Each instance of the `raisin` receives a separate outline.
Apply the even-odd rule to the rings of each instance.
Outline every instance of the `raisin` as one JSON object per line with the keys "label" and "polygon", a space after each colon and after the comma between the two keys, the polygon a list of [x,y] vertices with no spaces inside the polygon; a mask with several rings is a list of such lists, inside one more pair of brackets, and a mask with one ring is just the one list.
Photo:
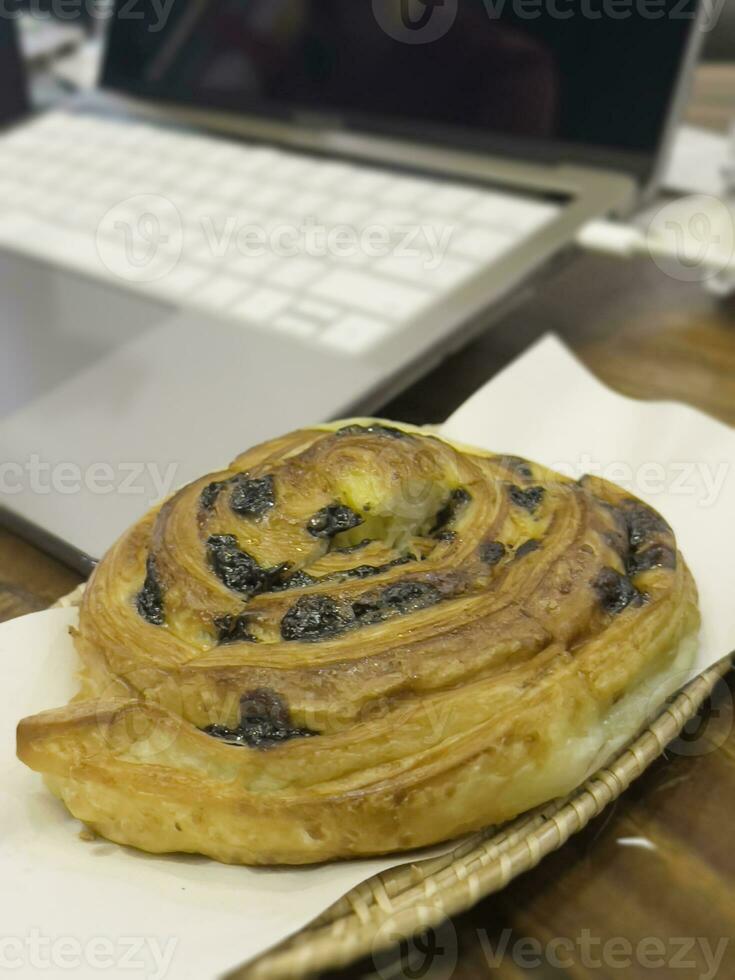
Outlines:
{"label": "raisin", "polygon": [[478,550],[478,554],[482,562],[491,566],[498,564],[505,555],[506,551],[505,545],[498,541],[494,540],[493,541],[485,542],[480,545]]}
{"label": "raisin", "polygon": [[165,620],[163,608],[163,591],[157,573],[154,556],[149,555],[146,564],[146,575],[143,586],[136,597],[136,607],[139,615],[151,625],[160,626],[164,625]]}
{"label": "raisin", "polygon": [[233,488],[230,498],[230,509],[240,516],[255,518],[261,517],[270,509],[275,506],[275,498],[274,483],[272,475],[256,479],[251,479],[245,474],[240,474],[232,480]]}
{"label": "raisin", "polygon": [[629,542],[632,549],[637,549],[653,537],[660,534],[672,534],[671,529],[664,519],[651,508],[639,501],[633,500],[627,500],[621,508],[628,528]]}
{"label": "raisin", "polygon": [[319,734],[307,728],[300,728],[293,725],[287,705],[281,696],[267,689],[259,689],[245,695],[240,701],[240,722],[237,728],[233,729],[220,725],[212,725],[202,730],[207,734],[233,745],[254,748],[268,748],[294,738],[312,737]]}
{"label": "raisin", "polygon": [[384,604],[399,613],[404,614],[426,608],[437,603],[442,596],[435,587],[427,583],[413,582],[397,583],[386,588],[381,597]]}
{"label": "raisin", "polygon": [[218,640],[221,645],[243,642],[257,642],[256,638],[248,630],[250,616],[242,615],[237,616],[230,614],[226,614],[214,618],[213,622],[218,632]]}
{"label": "raisin", "polygon": [[645,550],[628,556],[627,564],[628,575],[634,575],[658,567],[662,568],[675,569],[677,561],[675,550],[666,545],[653,545]]}
{"label": "raisin", "polygon": [[604,567],[592,584],[599,598],[602,607],[605,612],[612,614],[618,614],[631,604],[639,605],[642,600],[641,594],[636,590],[630,579],[626,576],[609,567]]}
{"label": "raisin", "polygon": [[349,629],[352,624],[352,617],[335,600],[325,596],[308,596],[298,600],[285,615],[281,622],[281,634],[283,639],[287,641],[316,642],[337,636]]}
{"label": "raisin", "polygon": [[400,557],[382,565],[374,566],[364,564],[348,570],[344,572],[337,572],[327,578],[337,580],[344,578],[365,578],[381,574],[395,567],[410,563],[416,560],[414,555],[411,554]]}
{"label": "raisin", "polygon": [[541,545],[539,541],[534,539],[530,539],[518,547],[515,552],[515,558],[518,559],[522,558],[529,554],[534,552],[540,549]]}
{"label": "raisin", "polygon": [[353,603],[352,610],[354,615],[361,626],[371,625],[382,621],[385,617],[385,608],[380,599],[366,599]]}
{"label": "raisin", "polygon": [[319,579],[309,574],[302,570],[297,570],[273,590],[276,591],[282,591],[292,589],[303,588],[317,583]]}
{"label": "raisin", "polygon": [[472,499],[470,493],[464,488],[456,488],[451,493],[447,501],[437,513],[435,517],[434,524],[430,531],[430,535],[437,536],[443,533],[447,527],[455,520],[459,513]]}
{"label": "raisin", "polygon": [[216,535],[209,538],[207,544],[209,561],[214,572],[226,587],[244,596],[249,597],[271,590],[282,581],[283,574],[287,567],[285,564],[270,568],[262,568],[252,556],[239,549],[237,539],[232,535]]}
{"label": "raisin", "polygon": [[454,531],[448,530],[445,530],[438,532],[434,535],[435,539],[439,542],[451,543],[455,541],[457,537],[457,533]]}
{"label": "raisin", "polygon": [[378,595],[362,599],[353,604],[353,612],[360,625],[369,625],[381,622],[395,615],[403,615],[426,608],[440,601],[441,595],[433,585],[417,582],[406,582],[390,585]]}
{"label": "raisin", "polygon": [[534,513],[543,499],[545,492],[545,488],[538,486],[529,488],[524,490],[513,484],[509,489],[509,495],[512,502],[516,505],[526,510],[530,513]]}
{"label": "raisin", "polygon": [[209,511],[213,509],[216,503],[222,489],[225,485],[224,481],[210,483],[201,493],[200,498],[200,505],[202,509]]}
{"label": "raisin", "polygon": [[307,530],[313,537],[322,538],[331,538],[343,532],[348,531],[362,524],[364,520],[350,508],[345,505],[335,504],[324,508],[312,517],[307,524]]}

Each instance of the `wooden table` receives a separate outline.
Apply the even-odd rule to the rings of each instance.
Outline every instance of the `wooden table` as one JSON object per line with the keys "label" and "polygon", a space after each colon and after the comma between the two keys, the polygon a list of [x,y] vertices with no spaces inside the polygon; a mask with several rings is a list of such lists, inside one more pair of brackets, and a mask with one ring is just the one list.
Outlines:
{"label": "wooden table", "polygon": [[[392,976],[448,977],[446,966],[456,956],[455,980],[492,976],[502,980],[619,977],[634,980],[666,978],[731,980],[735,975],[735,847],[731,842],[735,804],[735,732],[732,725],[734,680],[732,673],[702,717],[698,736],[664,758],[586,830],[528,874],[457,919],[439,937],[444,950],[428,973],[401,970],[400,962]],[[550,277],[524,305],[382,410],[386,415],[417,423],[440,422],[474,390],[546,331],[555,330],[602,380],[623,393],[643,398],[671,398],[686,401],[735,426],[735,303],[717,302],[699,286],[670,279],[648,260],[626,262],[581,255]],[[0,620],[43,608],[80,582],[78,575],[6,531],[0,530]],[[722,81],[726,75],[733,109],[734,75],[721,67],[700,73],[697,91],[714,92],[717,112],[704,106],[689,113],[693,119],[724,119]],[[376,966],[368,960],[336,976],[355,978],[372,974]],[[720,960],[717,970],[707,958],[708,951]]]}

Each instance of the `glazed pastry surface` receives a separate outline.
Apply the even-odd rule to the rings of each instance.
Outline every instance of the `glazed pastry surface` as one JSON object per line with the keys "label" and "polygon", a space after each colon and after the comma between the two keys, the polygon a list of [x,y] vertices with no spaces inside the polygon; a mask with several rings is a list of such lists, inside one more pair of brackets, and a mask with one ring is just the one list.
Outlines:
{"label": "glazed pastry surface", "polygon": [[117,542],[96,569],[85,593],[75,642],[83,663],[81,691],[70,705],[20,722],[17,754],[41,774],[73,814],[105,838],[152,852],[194,852],[237,864],[297,864],[416,848],[500,822],[572,789],[628,739],[680,683],[695,654],[699,622],[696,588],[669,526],[655,511],[612,484],[590,476],[576,482],[532,462],[464,447],[411,427],[375,420],[357,420],[294,432],[245,452],[224,471],[198,479],[145,516]]}

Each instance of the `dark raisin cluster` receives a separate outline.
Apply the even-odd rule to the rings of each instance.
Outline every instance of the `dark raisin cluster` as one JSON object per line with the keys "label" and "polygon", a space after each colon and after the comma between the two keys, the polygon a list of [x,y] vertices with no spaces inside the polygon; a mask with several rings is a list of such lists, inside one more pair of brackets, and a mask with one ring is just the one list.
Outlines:
{"label": "dark raisin cluster", "polygon": [[257,642],[256,638],[249,632],[249,616],[246,614],[238,615],[226,614],[221,616],[215,617],[213,621],[218,634],[218,640],[221,645],[244,642]]}
{"label": "dark raisin cluster", "polygon": [[657,567],[676,568],[676,552],[670,545],[654,540],[658,537],[672,533],[668,524],[653,510],[639,501],[631,500],[626,502],[620,510],[627,530],[627,546],[626,565],[629,576]]}
{"label": "dark raisin cluster", "polygon": [[267,689],[259,689],[245,695],[240,701],[240,722],[237,728],[232,729],[221,725],[212,725],[202,730],[207,734],[232,745],[265,749],[294,738],[314,737],[317,733],[306,728],[299,728],[293,725],[287,705],[281,696]]}
{"label": "dark raisin cluster", "polygon": [[442,597],[438,589],[428,583],[416,582],[403,582],[389,586],[376,595],[364,597],[351,604],[340,602],[328,596],[309,596],[299,599],[284,616],[281,623],[281,635],[285,641],[316,642],[338,636],[353,628],[375,624],[397,615],[403,615],[426,608],[440,601]]}
{"label": "dark raisin cluster", "polygon": [[511,500],[515,505],[524,509],[530,513],[534,513],[544,498],[545,493],[545,489],[539,486],[523,489],[515,485],[511,485],[508,492]]}
{"label": "dark raisin cluster", "polygon": [[448,500],[437,513],[435,519],[434,524],[430,532],[431,535],[440,539],[447,540],[447,529],[455,520],[461,511],[472,499],[470,493],[464,488],[456,488],[451,493]]}
{"label": "dark raisin cluster", "polygon": [[307,525],[307,530],[313,537],[330,539],[339,534],[357,527],[363,523],[363,518],[346,505],[335,504],[326,507],[311,517]]}
{"label": "dark raisin cluster", "polygon": [[481,561],[489,566],[493,566],[499,563],[506,554],[506,550],[505,546],[501,541],[493,540],[481,543],[478,550],[478,554]]}
{"label": "dark raisin cluster", "polygon": [[440,600],[441,596],[438,590],[430,584],[418,582],[394,583],[375,598],[364,598],[352,605],[353,613],[359,625],[369,625],[383,621],[393,615],[404,615],[427,608]]}
{"label": "dark raisin cluster", "polygon": [[275,506],[275,496],[274,481],[272,476],[255,479],[251,479],[245,474],[240,474],[231,481],[233,488],[230,497],[230,507],[232,511],[242,517],[257,518],[262,517],[267,511]]}
{"label": "dark raisin cluster", "polygon": [[593,586],[598,596],[603,610],[610,614],[617,614],[621,612],[631,604],[640,605],[642,601],[642,597],[628,577],[611,568],[607,567],[601,570],[593,582]]}
{"label": "dark raisin cluster", "polygon": [[157,573],[154,556],[149,555],[146,564],[146,575],[143,586],[136,597],[136,607],[139,614],[144,620],[152,625],[163,626],[165,621],[163,606],[163,591]]}
{"label": "dark raisin cluster", "polygon": [[271,591],[275,585],[281,582],[287,566],[285,564],[270,568],[262,568],[253,557],[239,548],[236,537],[232,535],[216,535],[210,537],[207,542],[208,558],[213,571],[226,587],[246,597],[251,597],[264,592]]}
{"label": "dark raisin cluster", "polygon": [[349,607],[342,604],[327,596],[307,596],[298,600],[284,616],[281,623],[281,634],[283,639],[287,641],[316,642],[337,636],[349,629],[353,622],[353,616]]}
{"label": "dark raisin cluster", "polygon": [[520,559],[540,549],[541,543],[535,539],[530,539],[519,546],[515,552],[515,558]]}

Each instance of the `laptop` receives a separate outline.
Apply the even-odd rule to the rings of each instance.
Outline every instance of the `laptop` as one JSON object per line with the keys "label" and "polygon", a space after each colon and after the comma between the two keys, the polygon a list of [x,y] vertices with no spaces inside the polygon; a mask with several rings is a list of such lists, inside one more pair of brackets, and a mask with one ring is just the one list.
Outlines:
{"label": "laptop", "polygon": [[536,5],[530,18],[524,6],[464,0],[264,0],[132,5],[122,0],[113,12],[101,85],[90,95],[14,127],[0,138],[0,296],[4,357],[0,382],[0,500],[4,520],[79,568],[87,568],[151,503],[204,472],[217,470],[244,448],[283,431],[331,418],[370,412],[481,330],[594,217],[624,213],[653,189],[699,36],[696,3],[665,2],[661,18],[632,3],[625,18]]}
{"label": "laptop", "polygon": [[16,34],[15,21],[4,18],[0,26],[0,131],[12,123],[23,117],[28,111],[28,96]]}

